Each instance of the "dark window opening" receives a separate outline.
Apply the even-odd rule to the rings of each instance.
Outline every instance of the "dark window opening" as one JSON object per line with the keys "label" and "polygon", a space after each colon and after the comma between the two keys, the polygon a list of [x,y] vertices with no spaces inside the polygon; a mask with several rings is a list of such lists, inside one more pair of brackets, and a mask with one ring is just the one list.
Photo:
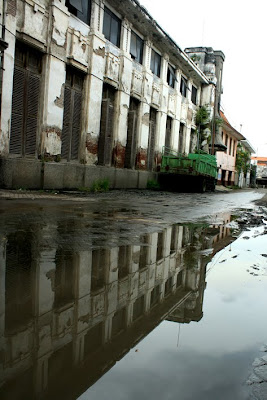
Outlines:
{"label": "dark window opening", "polygon": [[104,11],[104,12],[103,33],[105,37],[105,38],[115,45],[115,46],[120,47],[121,24],[121,20],[113,13],[107,8],[105,6]]}
{"label": "dark window opening", "polygon": [[23,232],[18,232],[7,236],[6,255],[5,289],[5,327],[6,331],[12,331],[26,325],[30,321],[33,316],[33,296],[34,294],[32,284],[33,273],[31,264],[32,260],[32,254],[33,240],[32,236]]}
{"label": "dark window opening", "polygon": [[232,155],[232,138],[230,138],[229,145],[229,155]]}
{"label": "dark window opening", "polygon": [[153,74],[154,74],[159,77],[160,77],[161,61],[161,56],[156,52],[152,49],[151,52],[151,57],[150,68]]}
{"label": "dark window opening", "polygon": [[142,64],[143,58],[143,50],[144,42],[137,34],[132,31],[131,30],[131,35],[130,54],[132,59],[141,64]]}
{"label": "dark window opening", "polygon": [[16,46],[13,82],[12,107],[10,146],[9,150],[11,154],[17,154],[23,156],[36,156],[37,133],[38,127],[39,105],[41,81],[42,59],[42,55],[37,51],[21,43],[17,42]]}
{"label": "dark window opening", "polygon": [[154,154],[155,150],[156,130],[156,122],[157,112],[155,109],[151,108],[150,109],[149,128],[149,134],[148,147],[148,151],[147,156],[148,154],[147,168],[148,170],[152,170],[154,165]]}
{"label": "dark window opening", "polygon": [[182,154],[184,151],[184,131],[185,125],[181,123],[180,122],[179,135],[178,152],[178,153]]}
{"label": "dark window opening", "polygon": [[86,334],[84,338],[84,352],[85,356],[86,356],[94,352],[99,349],[102,345],[103,339],[103,323],[101,322],[91,328]]}
{"label": "dark window opening", "polygon": [[59,348],[57,351],[53,352],[49,358],[48,365],[48,377],[49,383],[57,381],[57,377],[58,377],[60,373],[64,373],[65,372],[67,367],[72,365],[73,359],[72,360],[73,352],[73,342],[69,343],[63,347]]}
{"label": "dark window opening", "polygon": [[165,141],[165,148],[166,148],[170,149],[171,147],[171,140],[172,124],[172,120],[173,122],[172,118],[167,116],[166,126]]}
{"label": "dark window opening", "polygon": [[104,249],[97,249],[92,251],[92,263],[91,284],[91,290],[93,291],[98,290],[103,288],[105,283],[105,273],[106,265],[108,260],[107,259],[106,250]]}
{"label": "dark window opening", "polygon": [[116,91],[111,85],[104,84],[103,88],[102,101],[101,111],[100,132],[98,146],[98,165],[111,165],[112,159],[113,141],[114,121],[115,97]]}
{"label": "dark window opening", "polygon": [[66,74],[66,78],[64,94],[64,113],[63,118],[62,141],[61,155],[63,159],[67,159],[69,161],[78,159],[80,139],[81,124],[82,102],[82,98],[83,84],[84,78],[82,74],[75,70],[71,68],[67,67]]}
{"label": "dark window opening", "polygon": [[177,288],[181,286],[182,286],[183,282],[183,271],[180,271],[177,276],[176,286]]}
{"label": "dark window opening", "polygon": [[118,334],[125,329],[126,325],[126,311],[125,307],[117,311],[116,312],[113,317],[112,322],[112,337]]}
{"label": "dark window opening", "polygon": [[165,296],[166,296],[171,292],[172,286],[172,277],[169,277],[165,283]]}
{"label": "dark window opening", "polygon": [[90,25],[91,13],[91,0],[66,0],[66,5],[68,9],[68,11],[77,17],[82,21],[89,25]]}
{"label": "dark window opening", "polygon": [[148,262],[147,260],[148,256],[148,248],[149,239],[148,235],[147,235],[142,238],[141,237],[141,241],[144,245],[142,246],[141,244],[140,249],[139,267],[139,269],[142,269],[146,267]]}
{"label": "dark window opening", "polygon": [[175,71],[171,65],[169,63],[168,65],[167,78],[167,82],[170,87],[174,88],[175,84],[176,77],[175,76]]}
{"label": "dark window opening", "polygon": [[128,275],[129,271],[130,251],[130,246],[121,246],[119,247],[118,262],[118,276],[119,280],[124,278]]}
{"label": "dark window opening", "polygon": [[173,225],[172,227],[171,238],[171,244],[170,249],[172,254],[176,249],[177,247],[177,225]]}
{"label": "dark window opening", "polygon": [[140,102],[133,98],[131,98],[129,107],[127,123],[127,140],[125,154],[125,160],[124,164],[125,168],[129,168],[133,169],[135,166],[136,161],[137,141],[138,118],[139,108]]}
{"label": "dark window opening", "polygon": [[181,77],[180,88],[180,92],[184,98],[185,96],[186,98],[187,90],[187,80],[185,78]]}
{"label": "dark window opening", "polygon": [[133,306],[133,321],[134,321],[138,318],[142,316],[144,312],[144,306],[145,304],[144,299],[144,295],[140,297],[135,301],[135,302]]}
{"label": "dark window opening", "polygon": [[197,88],[194,86],[192,86],[191,99],[192,103],[196,105],[197,103]]}
{"label": "dark window opening", "polygon": [[154,287],[152,291],[151,290],[150,306],[151,308],[155,305],[159,303],[160,299],[160,285],[156,285],[158,286]]}
{"label": "dark window opening", "polygon": [[164,242],[164,232],[160,232],[158,233],[157,248],[157,261],[161,260],[163,257],[163,252],[164,246],[163,248]]}
{"label": "dark window opening", "polygon": [[74,297],[74,290],[73,286],[74,278],[74,254],[60,249],[57,250],[55,260],[56,260],[55,281],[55,298],[54,303],[56,307],[60,307],[65,305],[73,301]]}

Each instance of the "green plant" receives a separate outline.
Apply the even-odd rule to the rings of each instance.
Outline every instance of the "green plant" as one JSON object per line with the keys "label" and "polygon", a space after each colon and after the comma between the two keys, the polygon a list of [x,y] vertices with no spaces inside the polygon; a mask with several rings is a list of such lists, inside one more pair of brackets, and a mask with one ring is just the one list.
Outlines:
{"label": "green plant", "polygon": [[105,192],[109,190],[109,180],[107,179],[101,179],[93,182],[90,188],[90,191],[95,193],[98,192]]}
{"label": "green plant", "polygon": [[250,167],[249,160],[250,162],[250,156],[249,152],[245,151],[240,144],[239,144],[237,148],[236,157],[236,165],[235,165],[238,172],[239,174],[242,170],[243,171],[245,175],[248,171]]}
{"label": "green plant", "polygon": [[152,190],[159,190],[160,188],[160,184],[155,180],[148,180],[147,183],[147,189]]}
{"label": "green plant", "polygon": [[196,54],[191,55],[190,57],[193,62],[200,61],[201,59],[201,57]]}
{"label": "green plant", "polygon": [[210,122],[210,114],[208,109],[206,106],[202,106],[198,108],[198,109],[195,116],[195,121],[196,125],[202,127],[200,128],[204,129],[209,126]]}
{"label": "green plant", "polygon": [[86,187],[80,187],[77,189],[81,192],[90,192],[91,191],[90,188]]}

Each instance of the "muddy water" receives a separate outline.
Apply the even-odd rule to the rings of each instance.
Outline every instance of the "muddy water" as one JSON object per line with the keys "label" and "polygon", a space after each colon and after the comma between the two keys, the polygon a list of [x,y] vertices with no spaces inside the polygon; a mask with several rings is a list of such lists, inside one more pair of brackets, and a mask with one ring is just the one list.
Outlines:
{"label": "muddy water", "polygon": [[[5,212],[0,213],[0,399],[7,399],[158,399],[216,399],[242,400],[250,398],[264,399],[266,365],[264,358],[267,341],[266,305],[267,301],[267,237],[263,224],[240,233],[233,224],[230,212],[218,213],[199,218],[200,211],[191,211],[191,221],[171,223],[162,218],[162,208],[158,205],[158,211],[121,203],[118,207],[108,201],[101,205],[67,204],[63,205],[21,202],[5,204]],[[208,196],[200,198],[210,210],[216,208]],[[177,209],[172,209],[168,213],[179,217]],[[236,200],[229,198],[228,203],[237,204]]]}

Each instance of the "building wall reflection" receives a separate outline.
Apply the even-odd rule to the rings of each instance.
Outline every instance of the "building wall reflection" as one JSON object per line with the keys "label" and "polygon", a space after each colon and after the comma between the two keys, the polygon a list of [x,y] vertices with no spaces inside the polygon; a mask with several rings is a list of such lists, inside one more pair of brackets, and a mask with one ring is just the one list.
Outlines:
{"label": "building wall reflection", "polygon": [[[0,259],[1,263],[0,276],[0,387],[1,399],[24,398],[36,398],[43,392],[52,398],[54,393],[66,391],[66,398],[74,398],[89,386],[164,319],[180,322],[197,321],[201,319],[205,282],[205,272],[209,258],[203,256],[200,250],[211,248],[217,234],[220,240],[227,231],[220,233],[221,226],[215,227],[208,234],[209,227],[201,225],[174,225],[157,232],[141,235],[138,245],[124,245],[107,248],[93,247],[71,235],[73,226],[60,222],[37,227],[24,227],[24,232],[11,233],[1,239]],[[68,376],[72,377],[76,376],[76,385],[68,386]]]}

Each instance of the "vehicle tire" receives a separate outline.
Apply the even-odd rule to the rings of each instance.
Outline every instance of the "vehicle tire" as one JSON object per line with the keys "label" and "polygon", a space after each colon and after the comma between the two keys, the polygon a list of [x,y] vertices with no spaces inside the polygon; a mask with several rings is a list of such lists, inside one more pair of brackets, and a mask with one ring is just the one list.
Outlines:
{"label": "vehicle tire", "polygon": [[207,188],[207,183],[205,178],[204,178],[200,180],[199,185],[200,193],[205,193]]}

